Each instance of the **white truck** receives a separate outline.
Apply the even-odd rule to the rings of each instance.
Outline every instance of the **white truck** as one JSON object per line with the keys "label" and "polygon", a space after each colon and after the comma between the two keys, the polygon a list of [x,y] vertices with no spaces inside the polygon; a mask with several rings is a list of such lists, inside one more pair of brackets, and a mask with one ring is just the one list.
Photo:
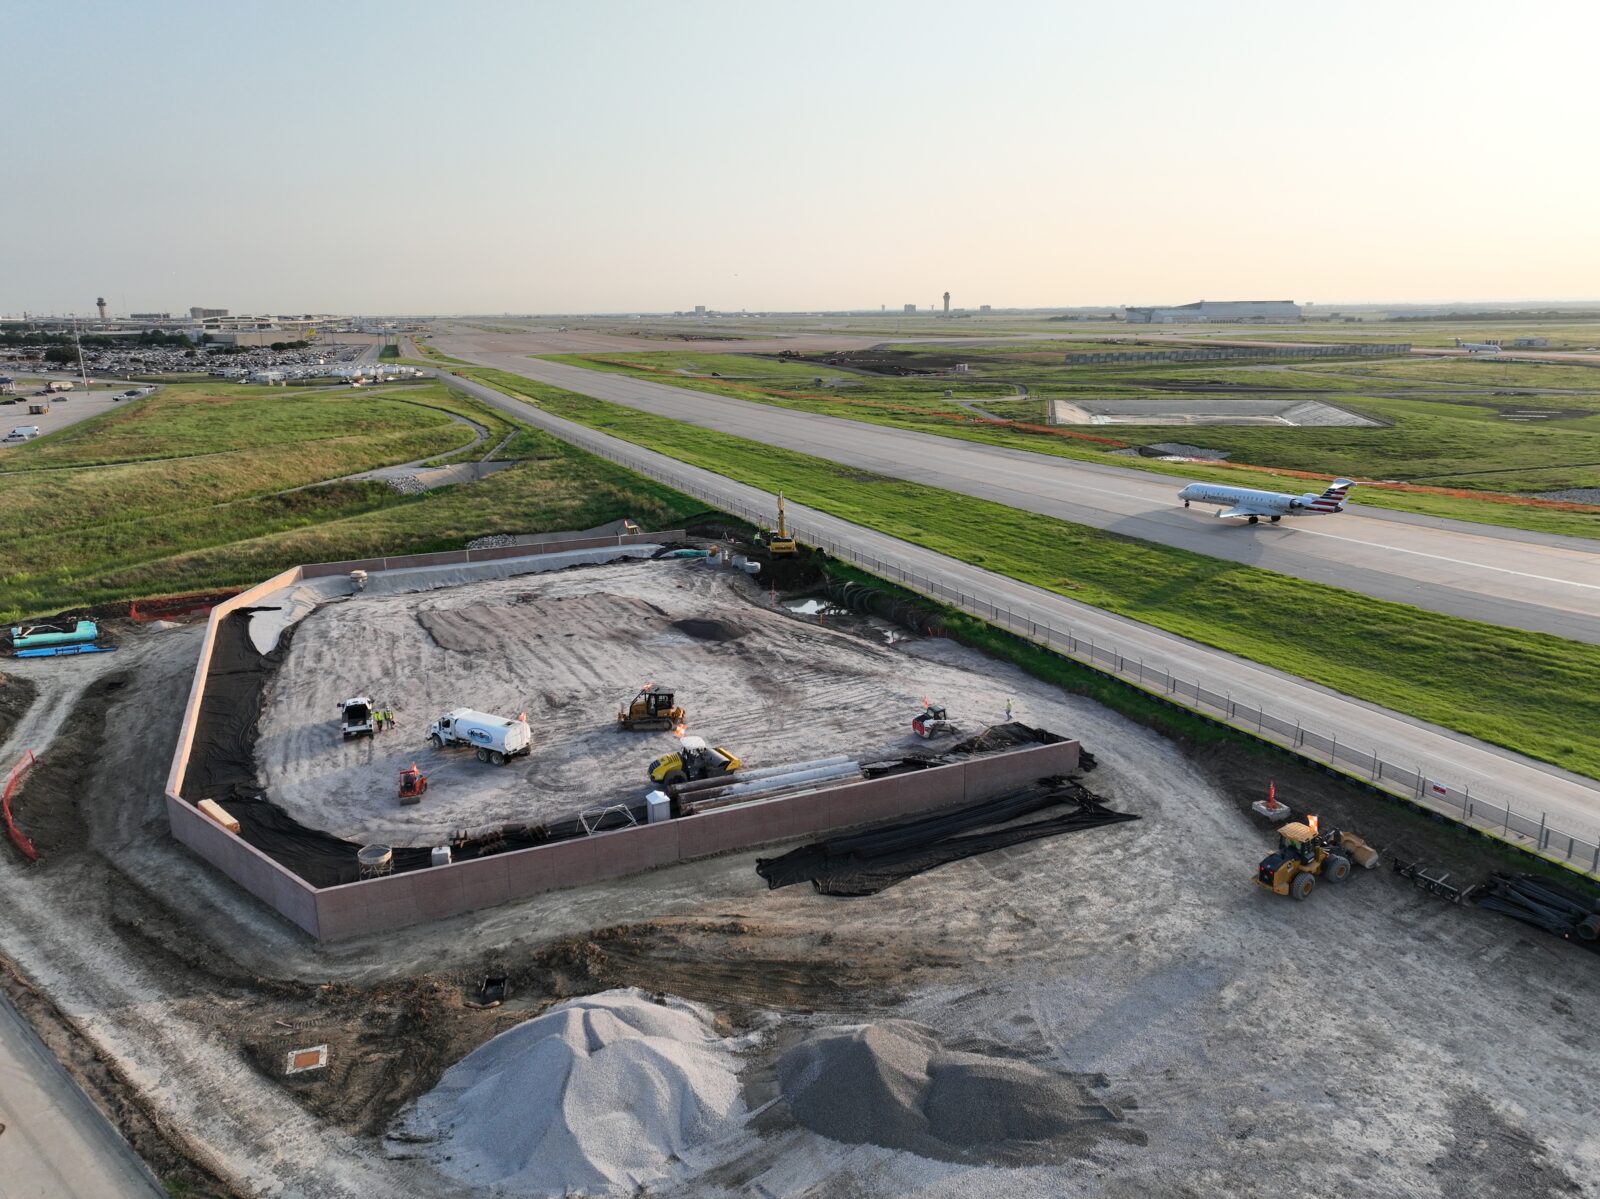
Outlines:
{"label": "white truck", "polygon": [[435,749],[453,745],[471,745],[479,761],[502,765],[510,758],[531,753],[531,727],[524,718],[511,719],[462,708],[445,713],[430,726],[429,737]]}
{"label": "white truck", "polygon": [[374,736],[374,726],[371,698],[360,696],[346,699],[340,703],[341,719],[341,729],[344,739],[362,736]]}

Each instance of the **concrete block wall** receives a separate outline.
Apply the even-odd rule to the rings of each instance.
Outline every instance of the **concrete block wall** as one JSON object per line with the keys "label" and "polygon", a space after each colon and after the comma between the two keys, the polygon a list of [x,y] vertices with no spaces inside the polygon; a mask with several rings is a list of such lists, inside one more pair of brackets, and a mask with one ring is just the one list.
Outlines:
{"label": "concrete block wall", "polygon": [[608,831],[585,838],[505,853],[488,858],[341,885],[315,892],[315,935],[328,940],[388,931],[550,890],[634,874],[670,864],[927,812],[994,796],[1040,778],[1072,772],[1078,765],[1079,743],[1067,742],[997,754],[947,766],[722,809],[658,824]]}

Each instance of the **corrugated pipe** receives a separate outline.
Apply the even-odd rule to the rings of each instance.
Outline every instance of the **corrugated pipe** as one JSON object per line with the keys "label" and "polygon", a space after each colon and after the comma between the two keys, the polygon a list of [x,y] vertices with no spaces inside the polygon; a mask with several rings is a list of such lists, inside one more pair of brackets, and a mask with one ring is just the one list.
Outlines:
{"label": "corrugated pipe", "polygon": [[762,779],[726,782],[722,787],[702,790],[683,798],[689,801],[736,795],[747,795],[793,785],[860,775],[859,763],[848,761],[843,763],[818,766],[804,770],[798,770]]}
{"label": "corrugated pipe", "polygon": [[678,795],[686,797],[710,788],[720,788],[735,783],[773,777],[821,767],[851,764],[853,760],[843,754],[830,757],[790,764],[762,767],[748,770],[742,769],[731,775],[688,782],[678,785],[675,789]]}

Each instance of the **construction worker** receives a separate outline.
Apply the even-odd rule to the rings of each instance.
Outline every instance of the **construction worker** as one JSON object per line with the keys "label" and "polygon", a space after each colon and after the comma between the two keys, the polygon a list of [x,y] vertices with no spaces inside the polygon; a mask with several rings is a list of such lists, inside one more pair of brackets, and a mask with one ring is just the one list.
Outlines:
{"label": "construction worker", "polygon": [[383,716],[386,728],[392,732],[394,725],[394,717],[392,709],[386,707],[383,712]]}
{"label": "construction worker", "polygon": [[1009,723],[1013,719],[1014,707],[1013,700],[1008,698],[1006,702],[1006,718]]}

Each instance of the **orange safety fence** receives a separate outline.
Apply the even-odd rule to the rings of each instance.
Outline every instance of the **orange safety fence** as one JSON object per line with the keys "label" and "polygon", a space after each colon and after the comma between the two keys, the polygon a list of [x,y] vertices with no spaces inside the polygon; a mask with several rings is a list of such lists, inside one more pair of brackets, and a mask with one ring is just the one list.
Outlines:
{"label": "orange safety fence", "polygon": [[30,861],[38,861],[38,854],[32,842],[14,822],[11,807],[12,797],[21,780],[37,760],[32,750],[27,750],[13,767],[7,779],[3,794],[0,798],[0,806],[8,834],[15,845]]}

